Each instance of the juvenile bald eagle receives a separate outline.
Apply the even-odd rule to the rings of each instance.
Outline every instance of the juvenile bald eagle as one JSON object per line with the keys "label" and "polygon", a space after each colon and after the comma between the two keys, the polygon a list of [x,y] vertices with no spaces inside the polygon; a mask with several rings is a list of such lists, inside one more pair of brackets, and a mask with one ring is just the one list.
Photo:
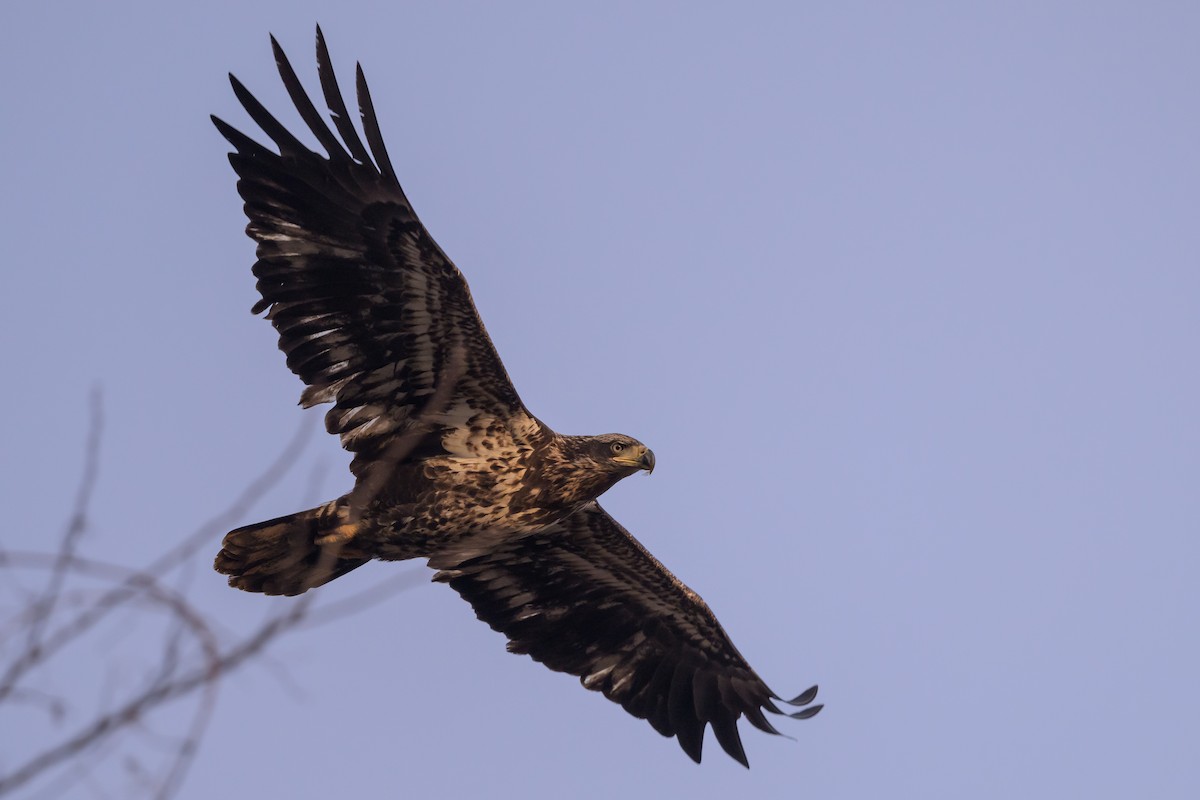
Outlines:
{"label": "juvenile bald eagle", "polygon": [[[436,575],[471,603],[480,619],[509,638],[509,649],[571,674],[670,738],[698,763],[707,724],[729,756],[748,765],[735,722],[743,715],[763,731],[777,733],[762,711],[784,714],[774,701],[781,700],[749,667],[701,598],[672,575],[595,501],[623,477],[654,467],[654,455],[643,443],[623,435],[564,436],[541,423],[522,404],[480,320],[463,277],[416,217],[388,157],[361,67],[357,71],[357,93],[365,144],[353,125],[318,28],[318,77],[334,128],[317,111],[277,42],[271,39],[280,75],[294,105],[326,155],[311,152],[230,75],[233,91],[249,115],[278,148],[278,154],[213,116],[216,127],[236,150],[230,156],[258,255],[253,270],[261,297],[252,312],[267,312],[289,366],[306,384],[300,404],[334,403],[325,423],[353,455],[354,487],[348,494],[316,508],[235,530],[226,535],[214,565],[237,589],[293,596],[332,580],[372,559],[427,558]],[[806,707],[786,715],[804,719],[817,713],[815,686],[787,703]]]}

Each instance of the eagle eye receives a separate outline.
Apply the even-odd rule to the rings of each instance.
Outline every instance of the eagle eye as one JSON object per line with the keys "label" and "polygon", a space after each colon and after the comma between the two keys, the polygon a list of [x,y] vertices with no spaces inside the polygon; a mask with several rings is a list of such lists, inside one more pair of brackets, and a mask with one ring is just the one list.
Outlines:
{"label": "eagle eye", "polygon": [[619,442],[615,442],[611,444],[611,449],[613,453],[620,453],[624,448],[624,444]]}

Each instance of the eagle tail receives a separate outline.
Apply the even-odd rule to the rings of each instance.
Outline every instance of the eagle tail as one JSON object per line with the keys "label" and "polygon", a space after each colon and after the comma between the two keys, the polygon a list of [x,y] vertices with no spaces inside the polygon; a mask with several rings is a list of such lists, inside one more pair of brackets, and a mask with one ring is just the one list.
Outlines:
{"label": "eagle tail", "polygon": [[239,528],[227,533],[214,563],[214,569],[229,577],[229,585],[239,589],[271,595],[297,595],[341,576],[369,561],[370,557],[347,554],[358,524],[350,519],[346,497],[319,507]]}

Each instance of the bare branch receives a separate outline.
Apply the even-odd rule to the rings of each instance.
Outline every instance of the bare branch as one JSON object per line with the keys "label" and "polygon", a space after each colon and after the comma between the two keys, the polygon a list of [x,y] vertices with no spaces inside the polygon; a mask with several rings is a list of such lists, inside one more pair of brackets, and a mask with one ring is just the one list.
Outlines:
{"label": "bare branch", "polygon": [[[277,484],[293,465],[311,436],[311,426],[302,426],[278,458],[264,470],[230,506],[198,528],[181,542],[140,571],[129,571],[126,578],[118,582],[91,606],[45,640],[31,638],[22,655],[13,661],[0,678],[0,704],[28,670],[51,656],[66,644],[81,636],[140,591],[146,582],[179,566],[203,546],[211,542],[241,518],[253,503]],[[46,612],[39,609],[54,601],[41,600],[34,612],[35,626],[45,627]],[[70,553],[60,549],[59,558],[65,563],[70,560]],[[87,513],[77,510],[72,519],[85,519]],[[0,549],[0,567],[5,564],[5,553]],[[98,436],[89,436],[89,442],[95,441],[98,449]],[[80,491],[80,496],[90,500],[90,494]],[[95,479],[85,472],[84,482]]]}
{"label": "bare branch", "polygon": [[[84,467],[77,491],[72,513],[60,541],[58,562],[52,571],[42,596],[32,604],[32,620],[29,626],[25,650],[36,658],[41,648],[41,638],[47,621],[52,614],[65,577],[65,562],[74,552],[87,524],[87,513],[98,475],[100,448],[103,426],[102,394],[97,386],[92,391],[89,398],[90,420],[84,454]],[[20,670],[11,673],[7,671],[0,679],[0,703],[12,691]]]}
{"label": "bare branch", "polygon": [[[0,570],[45,574],[45,588],[31,596],[4,625],[8,640],[24,642],[0,672],[0,713],[22,706],[43,711],[59,725],[70,724],[70,729],[43,748],[14,760],[16,765],[0,776],[0,795],[9,794],[42,778],[42,789],[53,797],[73,786],[87,786],[94,794],[129,797],[129,791],[110,793],[102,787],[102,764],[122,763],[113,757],[122,740],[141,739],[147,747],[124,756],[125,776],[140,794],[165,799],[174,796],[182,785],[215,708],[219,684],[239,668],[256,660],[283,632],[320,626],[350,615],[416,585],[424,570],[416,569],[391,578],[348,599],[320,606],[314,594],[295,600],[246,635],[221,634],[183,594],[165,583],[180,567],[195,565],[198,555],[244,516],[250,506],[287,474],[310,437],[312,426],[305,424],[277,459],[229,506],[143,568],[132,568],[82,555],[90,505],[98,477],[102,422],[99,392],[92,395],[91,424],[85,450],[85,466],[71,514],[56,552],[0,551]],[[139,688],[102,705],[100,711],[79,722],[71,722],[67,697],[36,685],[40,668],[78,648],[98,625],[121,609],[133,614],[154,616],[167,625],[162,639],[154,644],[155,660]],[[184,730],[167,734],[156,731],[148,716],[166,704],[187,697],[196,705]],[[425,411],[440,410],[436,394]]]}

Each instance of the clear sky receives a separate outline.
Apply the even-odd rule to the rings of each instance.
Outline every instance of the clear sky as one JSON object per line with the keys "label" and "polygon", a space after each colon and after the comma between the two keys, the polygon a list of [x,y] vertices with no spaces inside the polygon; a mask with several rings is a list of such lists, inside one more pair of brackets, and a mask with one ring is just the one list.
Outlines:
{"label": "clear sky", "polygon": [[[314,88],[313,23],[321,22],[345,86],[362,60],[395,166],[423,221],[469,279],[479,309],[528,407],[563,433],[627,432],[654,448],[659,469],[610,491],[605,506],[711,605],[751,665],[782,695],[820,683],[824,713],[783,727],[795,742],[742,728],[751,771],[725,757],[709,734],[704,765],[572,679],[513,655],[450,589],[426,583],[334,626],[295,634],[222,686],[214,720],[182,796],[367,797],[596,797],[1199,797],[1200,369],[1200,6],[1181,2],[712,4],[680,3],[115,3],[3,3],[0,164],[3,290],[0,295],[3,545],[45,548],[63,524],[81,465],[89,388],[103,387],[108,423],[88,551],[134,566],[146,563],[229,502],[308,419],[268,324],[251,316],[253,249],[212,112],[257,135],[224,78],[232,70],[282,119],[298,127],[274,68],[266,34],[277,35],[306,84]],[[301,509],[349,489],[348,459],[331,436],[310,445],[292,478],[240,520],[247,523]],[[189,578],[191,600],[230,631],[246,630],[284,601],[235,592],[206,567],[207,553]],[[371,565],[321,591],[345,597],[393,571],[426,571],[413,563]],[[83,659],[56,675],[64,686],[109,668]]]}

